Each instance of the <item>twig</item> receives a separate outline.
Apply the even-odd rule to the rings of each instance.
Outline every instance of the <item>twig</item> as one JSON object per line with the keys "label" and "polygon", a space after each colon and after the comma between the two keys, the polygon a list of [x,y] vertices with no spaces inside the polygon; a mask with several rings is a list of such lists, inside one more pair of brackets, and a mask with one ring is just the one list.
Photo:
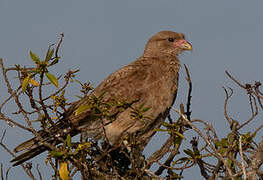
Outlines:
{"label": "twig", "polygon": [[231,125],[232,121],[228,115],[227,108],[228,102],[231,97],[233,94],[233,89],[231,88],[229,88],[231,92],[229,96],[228,92],[224,86],[223,88],[225,92],[226,98],[225,97],[224,108],[224,113],[225,117],[230,125]]}
{"label": "twig", "polygon": [[58,94],[64,90],[68,85],[69,81],[69,78],[65,78],[66,80],[65,79],[65,84],[59,89],[54,93],[45,98],[43,98],[43,101],[45,101],[49,99],[49,98]]}
{"label": "twig", "polygon": [[[209,179],[210,177],[206,171],[206,169],[204,165],[204,161],[201,159],[197,158],[196,161],[196,162],[198,165],[200,169],[201,174],[205,179]],[[189,142],[192,144],[193,152],[197,152],[200,153],[200,151],[198,149],[198,139],[196,137],[192,137],[194,138]]]}
{"label": "twig", "polygon": [[6,121],[8,125],[9,123],[9,125],[12,124],[11,128],[12,127],[14,126],[14,125],[20,128],[28,131],[31,132],[31,129],[24,126],[19,123],[18,123],[15,121],[11,119],[4,116],[5,115],[0,112],[0,119],[2,119]]}
{"label": "twig", "polygon": [[13,97],[19,109],[22,113],[22,114],[28,125],[31,132],[33,132],[37,137],[37,133],[34,129],[31,122],[28,117],[25,111],[22,106],[21,102],[19,100],[17,95],[15,91],[14,92],[9,81],[7,77],[6,70],[3,65],[3,61],[4,60],[0,59],[0,68],[2,69],[3,77],[4,75],[4,80],[8,89],[9,94]]}
{"label": "twig", "polygon": [[259,130],[261,130],[263,127],[263,125],[261,125],[255,130],[254,134],[257,134]]}
{"label": "twig", "polygon": [[[1,138],[0,145],[1,147],[2,145],[3,149],[11,155],[13,156],[11,157],[16,157],[14,153],[9,149],[8,148],[3,142],[6,132],[6,130],[5,130]],[[26,173],[31,179],[35,180],[35,178],[32,173],[32,172],[27,169],[22,163],[21,165],[23,169]],[[7,173],[6,178],[8,174],[9,173]]]}
{"label": "twig", "polygon": [[12,167],[9,167],[6,172],[6,177],[5,175],[6,179],[7,180],[8,180],[8,176],[10,171]]}
{"label": "twig", "polygon": [[244,158],[242,146],[242,136],[239,136],[239,149],[241,160],[242,169],[244,177],[244,180],[248,180],[247,179],[246,169],[244,163]]}
{"label": "twig", "polygon": [[191,97],[192,89],[192,83],[189,71],[186,65],[184,64],[185,69],[187,77],[186,78],[186,79],[188,83],[189,88],[188,89],[187,104],[186,103],[187,111],[185,113],[188,119],[191,120],[191,111],[190,109],[191,105],[191,101],[192,95]]}
{"label": "twig", "polygon": [[210,131],[211,131],[214,137],[214,139],[213,137],[214,141],[217,141],[218,139],[218,137],[215,130],[212,125],[208,123],[203,120],[199,119],[195,119],[191,121],[194,122],[192,123],[197,122],[202,124]]}
{"label": "twig", "polygon": [[155,178],[159,180],[165,180],[161,177],[156,175],[151,171],[148,169],[146,169],[143,171]]}
{"label": "twig", "polygon": [[60,35],[60,39],[56,49],[55,52],[55,58],[59,57],[58,54],[58,52],[64,37],[64,33],[61,33]]}
{"label": "twig", "polygon": [[49,143],[43,141],[43,139],[35,129],[34,129],[32,124],[27,114],[27,113],[23,107],[16,92],[13,90],[7,76],[5,67],[3,65],[3,61],[4,60],[0,59],[0,68],[2,69],[2,73],[4,77],[4,80],[6,84],[8,91],[8,92],[14,99],[17,106],[19,110],[22,114],[26,122],[29,127],[27,130],[33,133],[38,141],[40,141],[44,145],[51,149],[55,149],[56,148]]}
{"label": "twig", "polygon": [[146,160],[147,164],[146,169],[150,168],[154,162],[156,162],[160,160],[169,150],[173,143],[172,140],[173,138],[170,136],[159,150],[154,153]]}
{"label": "twig", "polygon": [[177,145],[177,149],[176,146],[171,152],[169,156],[166,160],[164,164],[161,166],[160,165],[159,169],[154,173],[159,176],[160,175],[161,175],[166,168],[166,167],[170,167],[170,165],[174,158],[177,153],[178,155],[179,149],[180,146]]}
{"label": "twig", "polygon": [[192,128],[196,133],[197,131],[197,134],[203,138],[203,139],[215,153],[214,154],[215,156],[223,162],[226,169],[231,179],[234,180],[234,178],[232,172],[228,166],[227,162],[220,153],[218,153],[214,146],[203,134],[193,123],[186,118],[186,116],[176,109],[174,107],[173,110],[179,114]]}
{"label": "twig", "polygon": [[1,180],[4,180],[3,165],[2,163],[0,164],[1,170]]}
{"label": "twig", "polygon": [[235,83],[241,87],[241,88],[245,89],[247,88],[243,85],[233,77],[232,77],[228,71],[225,71],[225,72],[229,78],[235,82]]}
{"label": "twig", "polygon": [[36,167],[39,177],[39,179],[42,180],[42,176],[39,169],[39,165],[38,163]]}
{"label": "twig", "polygon": [[251,95],[249,95],[250,99],[250,107],[253,107],[253,104],[251,98],[252,97],[254,104],[255,108],[255,112],[253,112],[253,110],[251,110],[252,112],[251,117],[245,122],[237,128],[237,130],[241,129],[243,127],[248,124],[257,116],[258,112],[258,108],[256,102],[255,97]]}

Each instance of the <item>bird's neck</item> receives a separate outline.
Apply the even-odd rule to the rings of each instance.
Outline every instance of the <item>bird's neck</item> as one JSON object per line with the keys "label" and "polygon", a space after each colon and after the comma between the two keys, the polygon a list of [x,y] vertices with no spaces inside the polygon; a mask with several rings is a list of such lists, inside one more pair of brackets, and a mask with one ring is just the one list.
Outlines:
{"label": "bird's neck", "polygon": [[177,56],[167,55],[159,56],[161,55],[157,56],[151,55],[150,56],[146,54],[145,54],[141,57],[144,57],[141,59],[144,59],[146,61],[155,61],[162,62],[163,64],[175,66],[180,66],[180,62]]}

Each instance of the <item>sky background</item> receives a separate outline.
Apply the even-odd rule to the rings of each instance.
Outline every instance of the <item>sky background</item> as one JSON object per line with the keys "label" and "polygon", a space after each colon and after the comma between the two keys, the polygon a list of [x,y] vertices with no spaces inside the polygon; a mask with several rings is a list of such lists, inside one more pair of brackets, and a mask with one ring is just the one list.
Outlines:
{"label": "sky background", "polygon": [[[142,55],[147,40],[154,34],[162,30],[170,30],[184,33],[187,40],[193,44],[193,52],[186,52],[180,56],[181,63],[187,65],[191,72],[193,84],[192,117],[202,119],[213,124],[219,132],[218,136],[223,137],[229,132],[223,113],[224,93],[222,86],[228,86],[233,87],[236,93],[230,103],[231,113],[235,119],[246,120],[249,116],[247,103],[246,92],[239,90],[226,76],[224,71],[228,70],[236,77],[243,82],[254,82],[254,80],[262,80],[262,71],[263,61],[262,57],[263,25],[263,1],[259,0],[250,1],[244,0],[156,0],[134,0],[130,1],[116,0],[101,0],[91,1],[77,0],[73,1],[67,0],[47,0],[43,1],[37,0],[0,0],[0,57],[4,59],[4,64],[10,66],[14,64],[32,65],[29,56],[29,49],[43,57],[49,45],[58,41],[60,32],[64,32],[65,36],[60,53],[62,57],[61,63],[50,71],[57,76],[69,69],[81,68],[78,77],[81,81],[91,81],[95,86],[111,73]],[[15,128],[8,128],[4,122],[0,122],[0,133],[7,128],[6,144],[12,149],[20,142],[32,136]],[[184,69],[182,68],[180,74],[180,86],[175,106],[185,101],[187,92]],[[165,140],[165,136],[156,136],[145,151],[146,155],[158,148]],[[28,179],[20,166],[10,170],[9,179]],[[48,171],[42,158],[36,157],[33,162],[40,164],[44,179],[49,179]],[[0,148],[1,161],[7,169],[10,165],[10,155]],[[185,179],[197,178],[202,179],[198,169],[195,168],[184,174]],[[8,95],[1,75],[0,77],[0,103]],[[79,95],[79,87],[71,89],[69,98],[74,99],[73,95]],[[191,137],[185,140],[189,145]]]}

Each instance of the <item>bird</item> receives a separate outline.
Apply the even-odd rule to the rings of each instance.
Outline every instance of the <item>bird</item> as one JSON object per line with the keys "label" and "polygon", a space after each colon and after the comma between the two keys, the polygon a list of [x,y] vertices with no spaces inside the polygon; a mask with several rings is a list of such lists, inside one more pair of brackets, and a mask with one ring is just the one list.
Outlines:
{"label": "bird", "polygon": [[[65,133],[74,136],[81,133],[81,127],[90,129],[85,131],[88,137],[92,137],[96,140],[106,138],[113,145],[119,143],[125,135],[134,134],[139,132],[142,143],[147,144],[151,138],[156,133],[155,129],[159,128],[168,115],[171,108],[175,101],[177,95],[179,75],[180,63],[178,56],[183,52],[187,50],[192,50],[192,45],[185,38],[185,34],[166,30],[157,33],[150,38],[146,44],[143,54],[134,61],[112,73],[104,80],[86,97],[72,104],[64,114],[57,124],[57,127]],[[132,104],[131,106],[115,114],[114,121],[104,120],[100,120],[90,121],[85,110],[78,115],[75,110],[88,103],[88,98],[101,96],[103,94],[103,102],[110,102],[115,99]],[[49,149],[35,137],[20,144],[14,150],[16,153],[24,151],[11,161],[16,166],[36,156]],[[38,133],[42,138],[42,142],[44,141],[55,144],[62,143],[53,137],[61,136],[55,129],[51,135],[41,129]],[[137,120],[133,118],[132,111],[140,106],[147,107],[147,111],[144,112],[144,116],[149,117],[142,120]]]}

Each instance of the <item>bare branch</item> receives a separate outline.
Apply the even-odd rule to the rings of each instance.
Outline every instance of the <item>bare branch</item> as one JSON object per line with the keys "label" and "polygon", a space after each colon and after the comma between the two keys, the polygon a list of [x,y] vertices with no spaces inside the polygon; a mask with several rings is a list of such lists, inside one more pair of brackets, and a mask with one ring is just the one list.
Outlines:
{"label": "bare branch", "polygon": [[42,180],[42,176],[39,169],[39,165],[38,163],[36,167],[39,177],[39,179]]}
{"label": "bare branch", "polygon": [[244,158],[242,146],[242,136],[239,136],[239,151],[241,159],[242,169],[244,177],[244,180],[247,180],[246,167],[245,169]]}
{"label": "bare branch", "polygon": [[186,79],[188,83],[189,88],[188,89],[187,103],[186,105],[187,109],[185,113],[188,119],[191,120],[191,111],[190,109],[191,105],[191,101],[192,95],[191,97],[192,89],[192,83],[189,71],[186,65],[184,64],[185,69],[187,77],[186,78]]}
{"label": "bare branch", "polygon": [[225,72],[230,79],[234,81],[237,85],[244,89],[245,89],[247,88],[243,85],[237,80],[232,76],[230,74],[228,71],[225,71]]}
{"label": "bare branch", "polygon": [[64,33],[61,33],[60,35],[60,39],[56,49],[55,52],[55,58],[59,57],[58,54],[58,52],[59,50],[64,37]]}
{"label": "bare branch", "polygon": [[233,89],[231,88],[229,88],[231,92],[230,91],[230,95],[229,96],[228,92],[224,86],[223,88],[225,92],[226,98],[225,97],[224,108],[224,113],[225,117],[230,125],[232,124],[232,121],[228,114],[227,109],[228,102],[231,97],[233,94]]}

